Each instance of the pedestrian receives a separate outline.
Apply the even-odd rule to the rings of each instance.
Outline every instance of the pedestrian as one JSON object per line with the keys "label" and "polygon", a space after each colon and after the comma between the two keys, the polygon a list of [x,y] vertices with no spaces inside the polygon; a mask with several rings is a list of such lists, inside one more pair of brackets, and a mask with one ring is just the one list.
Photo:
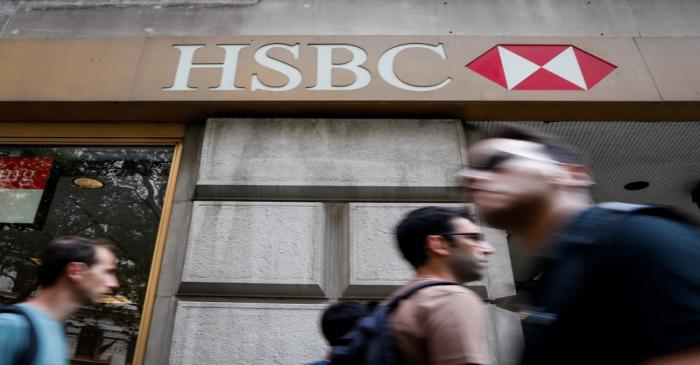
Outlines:
{"label": "pedestrian", "polygon": [[50,241],[42,255],[38,274],[39,292],[32,298],[25,302],[0,309],[0,365],[68,365],[68,352],[63,322],[83,305],[95,303],[104,295],[111,294],[119,285],[116,277],[117,259],[114,246],[110,242],[102,240],[94,240],[76,236],[63,236]]}
{"label": "pedestrian", "polygon": [[[411,365],[484,364],[489,363],[484,324],[484,303],[477,294],[461,285],[436,285],[422,288],[400,302],[391,317],[391,323],[401,364]],[[459,284],[480,279],[487,262],[487,256],[493,252],[493,247],[484,240],[480,229],[465,209],[429,206],[415,210],[406,215],[396,228],[396,236],[402,256],[415,268],[415,277],[391,296],[396,297],[417,287],[431,283]]]}
{"label": "pedestrian", "polygon": [[665,208],[616,203],[593,206],[590,189],[594,181],[581,153],[552,137],[511,125],[502,128],[498,133],[474,144],[468,151],[469,166],[463,175],[468,193],[486,224],[509,232],[514,241],[532,253],[546,259],[546,264],[535,280],[536,284],[532,305],[524,323],[525,336],[524,365],[572,364],[689,364],[700,364],[700,233],[697,227]]}

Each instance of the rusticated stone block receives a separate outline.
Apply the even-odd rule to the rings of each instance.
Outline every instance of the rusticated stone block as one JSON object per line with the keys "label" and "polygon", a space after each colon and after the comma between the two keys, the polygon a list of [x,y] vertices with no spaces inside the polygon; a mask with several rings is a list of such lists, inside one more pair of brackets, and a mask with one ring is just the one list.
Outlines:
{"label": "rusticated stone block", "polygon": [[[403,259],[396,242],[394,230],[399,221],[411,210],[430,205],[459,207],[463,204],[405,203],[351,203],[349,210],[349,229],[348,250],[349,270],[348,285],[344,295],[351,297],[384,297],[414,276],[414,271],[408,262]],[[468,283],[469,287],[484,297],[493,299],[515,294],[507,242],[503,233],[494,229],[483,228],[485,235],[496,251],[489,257],[489,266],[484,271],[483,280]]]}
{"label": "rusticated stone block", "polygon": [[199,202],[194,203],[180,294],[192,294],[286,296],[323,296],[321,283],[323,279],[322,270],[325,215],[323,203],[260,202]]}
{"label": "rusticated stone block", "polygon": [[326,305],[322,304],[233,303],[215,302],[179,302],[175,321],[170,364],[177,365],[269,364],[305,364],[322,358],[327,350],[319,326],[319,317]]}
{"label": "rusticated stone block", "polygon": [[444,199],[460,189],[454,177],[465,161],[465,139],[461,122],[456,120],[397,120],[391,119],[371,120],[331,119],[209,119],[207,123],[202,153],[197,192],[200,197],[223,199],[274,197],[289,195],[311,196],[319,200],[388,199],[400,200],[412,196],[425,196]]}
{"label": "rusticated stone block", "polygon": [[[414,276],[414,270],[408,262],[404,260],[397,245],[394,234],[395,227],[405,214],[412,210],[429,205],[450,206],[457,207],[461,204],[396,203],[351,203],[349,209],[349,232],[348,247],[349,271],[348,286],[344,295],[351,297],[383,297],[389,294],[395,289],[404,284]],[[478,286],[483,286],[483,283],[474,283]]]}

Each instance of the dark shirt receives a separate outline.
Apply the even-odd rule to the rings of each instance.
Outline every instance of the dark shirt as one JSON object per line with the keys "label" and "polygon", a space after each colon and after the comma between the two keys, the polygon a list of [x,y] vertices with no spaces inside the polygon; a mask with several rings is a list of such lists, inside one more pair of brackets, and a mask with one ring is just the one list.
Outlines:
{"label": "dark shirt", "polygon": [[[524,365],[563,364],[636,364],[644,360],[700,346],[700,230],[695,226],[663,218],[631,214],[617,220],[612,227],[601,229],[601,234],[590,244],[559,242],[554,256],[540,280],[535,296],[535,305],[539,310],[525,320],[526,347],[523,360]],[[570,228],[591,211],[587,211],[575,219]]]}

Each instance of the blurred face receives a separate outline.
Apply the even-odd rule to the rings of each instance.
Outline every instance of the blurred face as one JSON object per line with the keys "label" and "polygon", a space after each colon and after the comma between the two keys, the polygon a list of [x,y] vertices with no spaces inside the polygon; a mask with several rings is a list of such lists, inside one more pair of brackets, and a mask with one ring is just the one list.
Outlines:
{"label": "blurred face", "polygon": [[119,285],[116,276],[117,258],[112,251],[104,247],[96,246],[96,262],[91,266],[85,268],[82,276],[76,283],[80,293],[88,303],[96,303],[103,295],[112,294]]}
{"label": "blurred face", "polygon": [[487,139],[476,144],[468,150],[469,168],[461,175],[470,199],[478,208],[486,223],[496,228],[509,229],[513,224],[525,220],[546,203],[548,197],[556,188],[553,179],[560,171],[558,163],[550,159],[542,150],[543,146],[533,142],[505,139]]}
{"label": "blurred face", "polygon": [[477,280],[482,277],[482,272],[487,265],[487,256],[494,252],[493,247],[488,243],[474,236],[482,234],[480,228],[466,218],[456,218],[451,222],[454,230],[445,236],[450,251],[450,255],[446,257],[446,264],[458,282],[467,282]]}

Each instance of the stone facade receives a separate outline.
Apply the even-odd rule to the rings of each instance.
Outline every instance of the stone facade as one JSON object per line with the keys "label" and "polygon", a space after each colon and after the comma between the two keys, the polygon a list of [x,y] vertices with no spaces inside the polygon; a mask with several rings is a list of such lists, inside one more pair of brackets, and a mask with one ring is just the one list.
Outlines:
{"label": "stone facade", "polygon": [[[151,339],[156,334],[167,339],[148,343],[147,363],[195,364],[306,363],[323,356],[327,349],[319,329],[319,317],[325,307],[333,301],[350,299],[381,300],[413,276],[412,268],[402,259],[394,241],[393,228],[406,212],[425,205],[460,206],[455,174],[466,161],[466,137],[461,120],[304,119],[210,119],[201,138],[201,152],[193,147],[184,162],[196,172],[196,181],[191,178],[178,187],[184,203],[176,207],[178,237],[169,236],[166,257],[179,255],[180,274],[176,267],[164,267],[164,285],[173,285],[169,295],[162,291],[153,316],[175,318],[173,323],[152,322]],[[522,336],[518,316],[485,303],[490,355],[494,364],[513,364]],[[489,301],[515,295],[507,243],[503,233],[485,228],[487,237],[497,249],[483,280],[467,285]]]}

